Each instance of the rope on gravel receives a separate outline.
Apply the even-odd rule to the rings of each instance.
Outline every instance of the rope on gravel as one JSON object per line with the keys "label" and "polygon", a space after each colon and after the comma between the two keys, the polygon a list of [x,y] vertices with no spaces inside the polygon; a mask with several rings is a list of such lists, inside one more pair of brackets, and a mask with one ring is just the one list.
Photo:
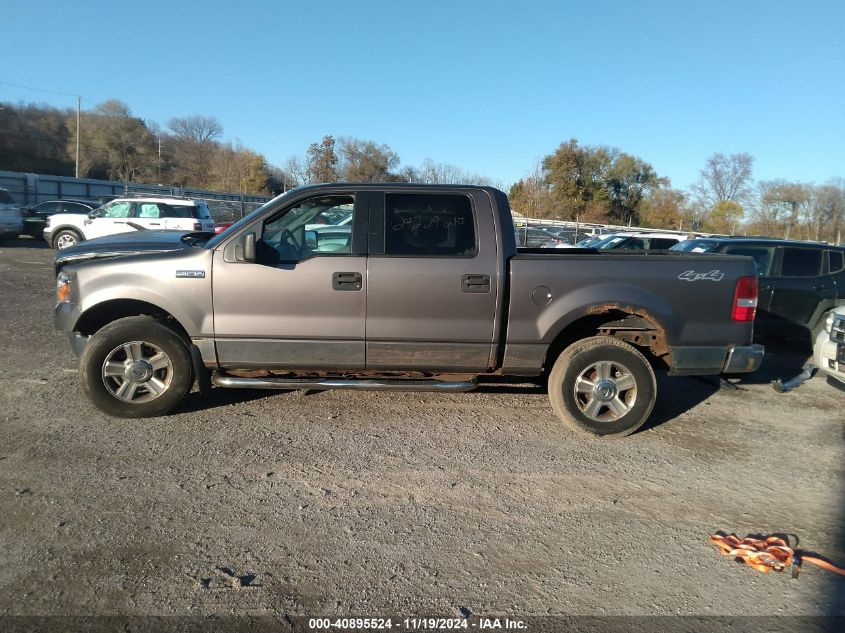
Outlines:
{"label": "rope on gravel", "polygon": [[741,539],[734,534],[729,535],[723,532],[718,532],[710,536],[710,541],[719,547],[721,555],[730,556],[745,563],[756,570],[766,573],[772,570],[780,572],[786,567],[790,565],[793,578],[797,577],[802,562],[811,563],[834,573],[845,576],[845,569],[837,566],[816,554],[790,548],[788,542],[782,538],[774,535],[756,538],[751,536]]}

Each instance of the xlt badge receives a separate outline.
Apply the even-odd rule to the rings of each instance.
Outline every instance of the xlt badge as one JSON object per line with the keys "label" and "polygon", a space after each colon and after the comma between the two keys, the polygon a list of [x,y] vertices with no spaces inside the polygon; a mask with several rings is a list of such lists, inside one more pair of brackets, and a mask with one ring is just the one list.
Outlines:
{"label": "xlt badge", "polygon": [[205,270],[177,270],[175,274],[176,278],[205,278]]}

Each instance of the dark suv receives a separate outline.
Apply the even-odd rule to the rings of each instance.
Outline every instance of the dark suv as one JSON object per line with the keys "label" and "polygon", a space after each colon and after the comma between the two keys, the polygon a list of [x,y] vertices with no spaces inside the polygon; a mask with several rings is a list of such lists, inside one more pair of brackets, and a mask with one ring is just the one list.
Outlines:
{"label": "dark suv", "polygon": [[717,253],[748,256],[754,259],[759,277],[759,292],[757,316],[755,323],[755,334],[761,337],[780,337],[798,334],[815,336],[823,326],[827,316],[836,306],[845,305],[845,247],[809,242],[792,241],[770,238],[734,238],[724,237],[691,239],[680,243],[671,249],[688,252]]}

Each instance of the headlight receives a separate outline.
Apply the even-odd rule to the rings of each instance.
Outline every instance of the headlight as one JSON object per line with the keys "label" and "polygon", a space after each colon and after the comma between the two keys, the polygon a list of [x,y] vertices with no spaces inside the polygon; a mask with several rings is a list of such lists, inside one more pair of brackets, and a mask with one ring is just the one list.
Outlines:
{"label": "headlight", "polygon": [[68,302],[70,294],[70,279],[68,275],[63,272],[60,272],[57,277],[56,284],[57,299],[59,303]]}
{"label": "headlight", "polygon": [[824,325],[824,329],[827,333],[831,333],[832,328],[835,315],[836,314],[833,313],[829,314],[826,320]]}

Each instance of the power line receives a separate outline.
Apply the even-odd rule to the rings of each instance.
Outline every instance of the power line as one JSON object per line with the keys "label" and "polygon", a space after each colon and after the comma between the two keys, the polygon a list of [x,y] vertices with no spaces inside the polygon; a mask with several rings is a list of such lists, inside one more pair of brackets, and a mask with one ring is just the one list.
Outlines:
{"label": "power line", "polygon": [[24,89],[47,93],[65,96],[78,97],[79,95],[75,94],[56,91],[39,88],[17,84],[9,82],[1,81],[0,80],[0,84],[14,87]]}

